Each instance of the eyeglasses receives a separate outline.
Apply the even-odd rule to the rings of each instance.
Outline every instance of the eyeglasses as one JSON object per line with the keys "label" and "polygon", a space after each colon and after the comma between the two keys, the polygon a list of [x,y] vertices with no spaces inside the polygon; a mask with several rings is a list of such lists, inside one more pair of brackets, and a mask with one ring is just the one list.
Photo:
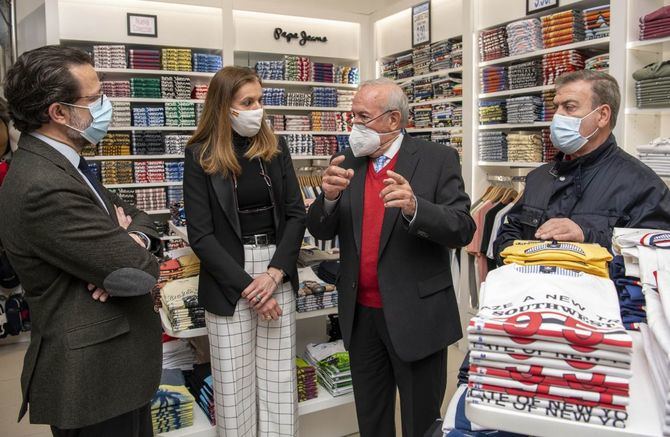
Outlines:
{"label": "eyeglasses", "polygon": [[104,93],[100,93],[100,94],[91,95],[87,96],[80,96],[76,97],[75,101],[78,101],[82,99],[86,99],[88,101],[92,101],[86,105],[78,105],[73,103],[59,102],[68,106],[84,108],[88,108],[89,105],[96,102],[99,98],[99,102],[101,106],[102,105],[105,97]]}
{"label": "eyeglasses", "polygon": [[355,124],[360,124],[366,126],[376,120],[387,114],[392,112],[399,111],[396,107],[392,109],[388,109],[377,116],[372,118],[366,117],[357,117],[355,116],[350,120],[345,121],[345,123],[349,129],[352,129]]}
{"label": "eyeglasses", "polygon": [[259,157],[258,161],[260,169],[260,175],[264,180],[269,193],[269,196],[271,201],[271,205],[262,207],[246,209],[242,210],[239,207],[237,187],[238,185],[237,177],[233,175],[234,198],[236,209],[240,214],[251,214],[273,210],[275,207],[275,202],[273,189],[272,182],[270,178],[265,171],[263,164]]}

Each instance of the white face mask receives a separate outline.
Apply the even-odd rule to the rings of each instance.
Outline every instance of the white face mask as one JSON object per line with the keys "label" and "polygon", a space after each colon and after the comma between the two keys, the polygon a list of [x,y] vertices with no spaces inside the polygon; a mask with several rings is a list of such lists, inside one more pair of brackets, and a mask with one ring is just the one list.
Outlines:
{"label": "white face mask", "polygon": [[562,152],[567,155],[571,155],[578,151],[595,135],[599,128],[597,127],[591,134],[586,137],[581,135],[580,130],[582,121],[598,110],[600,106],[581,118],[562,115],[558,113],[554,115],[550,128],[550,135],[553,145]]}
{"label": "white face mask", "polygon": [[252,110],[239,110],[231,108],[230,111],[230,117],[232,124],[232,128],[240,135],[244,137],[253,137],[258,133],[261,127],[264,112],[263,108]]}
{"label": "white face mask", "polygon": [[[362,124],[354,124],[349,139],[349,141],[353,155],[357,157],[369,156],[373,154],[382,147],[380,136],[400,132],[400,129],[388,132],[380,133]],[[387,113],[388,111],[378,117]]]}

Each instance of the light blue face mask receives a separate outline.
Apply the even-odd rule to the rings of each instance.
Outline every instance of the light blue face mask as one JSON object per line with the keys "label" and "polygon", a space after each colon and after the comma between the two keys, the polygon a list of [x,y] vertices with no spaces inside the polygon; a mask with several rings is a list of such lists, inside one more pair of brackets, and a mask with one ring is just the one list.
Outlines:
{"label": "light blue face mask", "polygon": [[580,134],[580,128],[582,120],[597,111],[601,107],[598,107],[582,118],[566,116],[559,114],[554,115],[550,128],[552,142],[555,147],[566,155],[572,155],[583,147],[594,134],[600,129],[596,128],[589,136],[585,137]]}
{"label": "light blue face mask", "polygon": [[74,107],[87,109],[90,111],[92,118],[91,124],[85,130],[81,130],[66,124],[66,126],[80,133],[81,136],[92,144],[97,144],[103,139],[107,132],[112,118],[113,107],[109,99],[103,95],[102,98],[87,106],[77,105],[61,102],[62,104]]}

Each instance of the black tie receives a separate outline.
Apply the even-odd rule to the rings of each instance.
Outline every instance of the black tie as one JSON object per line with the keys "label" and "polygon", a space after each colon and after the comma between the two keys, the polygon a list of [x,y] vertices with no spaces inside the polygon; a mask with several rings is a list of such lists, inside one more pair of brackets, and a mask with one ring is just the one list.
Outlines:
{"label": "black tie", "polygon": [[78,168],[88,180],[91,184],[101,199],[105,199],[105,193],[104,189],[102,185],[95,175],[91,170],[87,162],[84,157],[80,157]]}

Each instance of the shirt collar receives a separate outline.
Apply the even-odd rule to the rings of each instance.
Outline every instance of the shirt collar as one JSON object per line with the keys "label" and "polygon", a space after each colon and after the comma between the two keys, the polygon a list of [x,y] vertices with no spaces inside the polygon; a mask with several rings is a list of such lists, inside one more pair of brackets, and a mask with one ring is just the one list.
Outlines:
{"label": "shirt collar", "polygon": [[55,149],[60,153],[72,164],[74,168],[78,168],[80,160],[80,156],[78,152],[68,145],[48,137],[38,132],[34,131],[29,133],[36,138],[46,143]]}
{"label": "shirt collar", "polygon": [[399,150],[401,146],[404,136],[402,132],[401,132],[384,154],[386,156],[391,160],[395,157]]}

